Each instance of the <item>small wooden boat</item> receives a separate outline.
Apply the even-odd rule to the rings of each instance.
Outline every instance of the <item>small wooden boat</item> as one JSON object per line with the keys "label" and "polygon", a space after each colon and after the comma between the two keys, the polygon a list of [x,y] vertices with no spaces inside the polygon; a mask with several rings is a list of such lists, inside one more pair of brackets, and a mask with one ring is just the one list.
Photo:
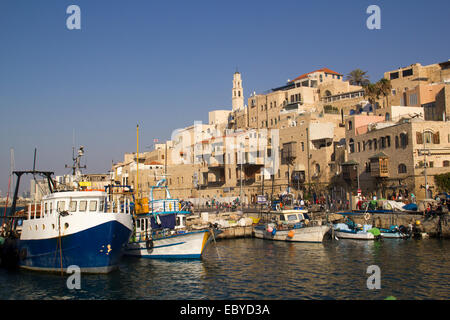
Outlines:
{"label": "small wooden boat", "polygon": [[293,210],[289,210],[271,211],[270,213],[274,222],[260,224],[254,227],[253,231],[254,237],[262,239],[283,241],[304,242],[322,242],[326,233],[330,230],[330,226],[326,225],[322,225],[322,221],[311,220],[307,214],[307,210],[303,209],[295,209]]}

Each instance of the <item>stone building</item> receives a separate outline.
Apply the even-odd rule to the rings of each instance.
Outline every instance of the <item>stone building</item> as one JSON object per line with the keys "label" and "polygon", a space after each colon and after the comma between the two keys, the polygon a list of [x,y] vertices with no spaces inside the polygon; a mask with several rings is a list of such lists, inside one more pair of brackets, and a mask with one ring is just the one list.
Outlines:
{"label": "stone building", "polygon": [[[450,127],[447,122],[437,121],[426,121],[416,118],[405,118],[396,122],[388,122],[378,116],[371,117],[360,115],[351,117],[346,120],[346,134],[348,161],[347,163],[354,164],[346,168],[347,177],[352,180],[359,177],[359,184],[363,194],[368,195],[374,193],[379,197],[386,197],[394,191],[413,192],[420,199],[425,197],[424,187],[425,183],[425,172],[427,176],[427,183],[433,192],[437,191],[434,182],[433,175],[450,171]],[[357,188],[353,185],[354,194]],[[352,169],[357,171],[352,173]]]}

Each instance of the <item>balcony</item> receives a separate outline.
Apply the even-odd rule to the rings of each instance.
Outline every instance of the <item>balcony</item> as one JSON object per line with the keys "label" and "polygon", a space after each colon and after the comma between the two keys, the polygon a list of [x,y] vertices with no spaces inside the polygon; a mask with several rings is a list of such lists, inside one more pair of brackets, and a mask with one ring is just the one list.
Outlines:
{"label": "balcony", "polygon": [[381,178],[389,177],[389,172],[388,168],[389,162],[387,155],[382,152],[379,153],[369,158],[371,171],[370,172],[372,177]]}

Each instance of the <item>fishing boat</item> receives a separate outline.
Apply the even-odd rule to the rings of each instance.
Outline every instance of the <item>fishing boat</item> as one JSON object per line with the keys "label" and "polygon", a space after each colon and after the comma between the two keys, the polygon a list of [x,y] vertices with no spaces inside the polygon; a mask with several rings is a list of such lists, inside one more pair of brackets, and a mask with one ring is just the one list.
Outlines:
{"label": "fishing boat", "polygon": [[337,223],[333,225],[333,231],[335,236],[339,239],[344,239],[367,240],[375,240],[381,237],[380,231],[378,228],[374,228],[371,224],[365,224],[363,225],[357,224],[346,215],[344,223]]}
{"label": "fishing boat", "polygon": [[410,237],[410,233],[407,229],[407,228],[403,226],[392,225],[388,228],[390,229],[384,228],[377,228],[380,230],[381,236],[382,238],[401,239],[405,239],[409,237]]}
{"label": "fishing boat", "polygon": [[83,190],[79,186],[78,179],[74,179],[76,185],[71,191],[58,191],[55,181],[50,177],[54,172],[37,171],[33,169],[33,171],[13,171],[17,176],[17,180],[12,207],[14,213],[21,176],[25,174],[39,175],[47,178],[49,193],[43,196],[39,206],[30,204],[25,218],[22,222],[21,229],[16,228],[18,223],[11,224],[18,237],[17,244],[19,267],[32,270],[54,272],[58,271],[65,272],[69,266],[78,266],[83,273],[107,273],[117,268],[122,255],[124,245],[128,242],[133,228],[132,217],[132,199],[123,192],[116,194],[112,190]]}
{"label": "fishing boat", "polygon": [[318,220],[311,220],[307,213],[307,209],[298,208],[296,209],[291,209],[271,211],[270,215],[273,222],[263,223],[254,227],[253,230],[254,237],[262,239],[283,241],[304,242],[322,242],[326,233],[330,231],[330,226],[326,225],[322,225],[322,221]]}
{"label": "fishing boat", "polygon": [[[148,203],[147,205],[144,201],[143,212],[137,212],[134,221],[134,232],[125,250],[126,255],[145,258],[162,259],[199,259],[207,246],[219,231],[213,227],[199,230],[192,230],[186,227],[186,217],[192,213],[181,206],[179,199],[172,199],[168,187],[164,184],[166,180],[162,179],[156,185],[151,187]],[[165,194],[164,199],[154,199],[154,191],[161,188]]]}

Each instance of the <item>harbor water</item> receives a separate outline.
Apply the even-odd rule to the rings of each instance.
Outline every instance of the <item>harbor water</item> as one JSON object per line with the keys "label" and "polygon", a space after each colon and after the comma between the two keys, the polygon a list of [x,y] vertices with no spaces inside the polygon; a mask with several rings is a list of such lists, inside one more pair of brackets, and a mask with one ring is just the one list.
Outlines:
{"label": "harbor water", "polygon": [[[40,273],[24,270],[10,270],[0,269],[0,299],[24,299],[28,300],[45,299],[110,299],[131,300],[140,299],[163,300],[242,300],[350,300],[381,300],[391,296],[401,299],[425,300],[429,299],[450,300],[450,241],[437,239],[364,241],[350,240],[328,241],[316,244],[279,242],[250,238],[220,240],[207,247],[201,260],[157,260],[123,257],[119,270],[105,275],[81,275],[81,289],[68,289],[66,282],[70,275]],[[372,265],[379,266],[381,273],[381,289],[368,289],[367,280],[371,275],[366,269]]]}

